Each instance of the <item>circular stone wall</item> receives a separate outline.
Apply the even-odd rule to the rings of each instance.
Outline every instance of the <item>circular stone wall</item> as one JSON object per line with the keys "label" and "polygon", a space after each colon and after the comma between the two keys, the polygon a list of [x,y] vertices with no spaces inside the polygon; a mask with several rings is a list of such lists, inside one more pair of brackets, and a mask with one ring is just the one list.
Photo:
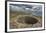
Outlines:
{"label": "circular stone wall", "polygon": [[39,21],[35,18],[30,16],[23,16],[19,17],[18,15],[17,22],[20,23],[30,24],[34,24],[38,22]]}

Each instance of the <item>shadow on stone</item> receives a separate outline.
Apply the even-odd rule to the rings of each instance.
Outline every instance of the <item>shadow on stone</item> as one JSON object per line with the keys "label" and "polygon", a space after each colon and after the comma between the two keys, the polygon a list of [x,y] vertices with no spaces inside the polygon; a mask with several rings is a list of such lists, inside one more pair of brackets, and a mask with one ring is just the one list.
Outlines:
{"label": "shadow on stone", "polygon": [[20,23],[30,24],[34,24],[38,22],[38,20],[36,18],[28,16],[23,16],[25,17],[19,17],[17,21]]}
{"label": "shadow on stone", "polygon": [[30,24],[34,24],[38,22],[39,21],[35,18],[26,16],[25,19],[25,23]]}

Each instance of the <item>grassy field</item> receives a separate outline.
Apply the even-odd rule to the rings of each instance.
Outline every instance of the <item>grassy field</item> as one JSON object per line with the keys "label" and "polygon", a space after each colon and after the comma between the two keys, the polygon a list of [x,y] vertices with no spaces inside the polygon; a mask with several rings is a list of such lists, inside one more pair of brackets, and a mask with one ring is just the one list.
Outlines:
{"label": "grassy field", "polygon": [[[35,16],[30,13],[26,14],[28,13],[20,12],[10,12],[10,27],[11,29],[15,29],[16,27],[16,29],[21,28],[32,28],[41,27],[42,25],[42,17],[40,16]],[[38,22],[37,23],[32,25],[33,24],[31,24],[19,23],[15,21],[17,16],[19,16],[20,15],[31,15],[33,18],[33,16],[37,18],[38,20]]]}

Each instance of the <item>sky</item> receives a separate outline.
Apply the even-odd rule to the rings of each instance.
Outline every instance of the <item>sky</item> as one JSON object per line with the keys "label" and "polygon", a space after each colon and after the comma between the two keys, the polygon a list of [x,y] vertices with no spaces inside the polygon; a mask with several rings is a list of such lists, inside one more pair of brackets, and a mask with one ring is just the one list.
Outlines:
{"label": "sky", "polygon": [[42,5],[32,5],[20,4],[10,4],[10,9],[13,11],[21,11],[31,13],[29,12],[33,11],[33,14],[36,15],[41,16],[42,14]]}
{"label": "sky", "polygon": [[10,5],[13,10],[13,12],[15,8],[17,11],[17,7],[19,11],[19,9],[23,9],[28,10],[26,9],[30,10],[31,8],[32,11],[36,11],[37,10],[41,11],[42,7],[41,5],[31,5],[19,4],[10,4]]}

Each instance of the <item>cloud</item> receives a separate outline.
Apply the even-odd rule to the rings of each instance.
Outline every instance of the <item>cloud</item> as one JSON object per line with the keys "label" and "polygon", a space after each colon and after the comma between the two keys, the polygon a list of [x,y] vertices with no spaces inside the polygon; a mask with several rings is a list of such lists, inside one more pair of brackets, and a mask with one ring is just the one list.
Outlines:
{"label": "cloud", "polygon": [[[12,11],[23,11],[23,12],[31,13],[32,12],[33,15],[41,16],[42,15],[42,6],[41,5],[32,5],[30,6],[30,5],[28,6],[28,5],[18,5],[18,4],[17,5],[13,5],[14,4],[10,5],[10,7]],[[31,7],[32,6],[32,7]]]}
{"label": "cloud", "polygon": [[42,6],[40,5],[36,5],[32,8],[34,12],[35,11],[41,11],[42,10]]}

